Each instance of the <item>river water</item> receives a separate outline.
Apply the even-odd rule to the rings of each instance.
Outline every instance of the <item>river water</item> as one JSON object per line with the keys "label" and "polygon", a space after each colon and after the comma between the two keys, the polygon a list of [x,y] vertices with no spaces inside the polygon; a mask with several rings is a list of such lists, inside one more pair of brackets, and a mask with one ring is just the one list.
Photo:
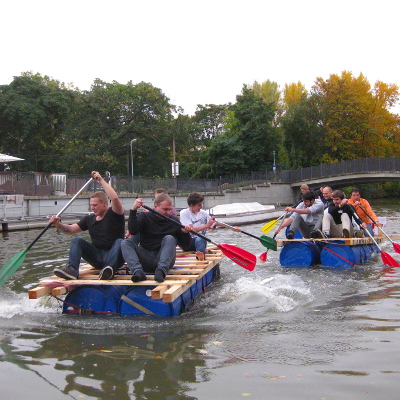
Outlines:
{"label": "river water", "polygon": [[[268,251],[268,262],[258,264],[252,273],[225,259],[221,265],[221,278],[196,300],[190,311],[174,318],[62,315],[60,303],[49,298],[28,301],[27,290],[36,286],[39,279],[49,275],[53,268],[66,260],[71,237],[49,230],[28,253],[25,262],[6,285],[0,287],[0,399],[14,400],[27,398],[31,400],[96,399],[176,400],[181,399],[238,399],[355,400],[398,399],[398,381],[400,377],[399,347],[400,308],[399,291],[400,268],[387,268],[379,256],[366,265],[344,270],[332,270],[324,268],[293,269],[279,267],[279,252]],[[28,246],[40,231],[32,230],[3,234],[0,244],[0,266],[14,254]],[[232,243],[258,255],[266,250],[258,241],[245,235],[222,229],[208,234],[217,243]],[[395,207],[375,207],[378,216],[400,216]],[[400,220],[393,219],[386,226],[386,233],[400,234]],[[389,242],[384,242],[382,249],[400,261]],[[258,236],[262,234],[257,223],[243,228]]]}

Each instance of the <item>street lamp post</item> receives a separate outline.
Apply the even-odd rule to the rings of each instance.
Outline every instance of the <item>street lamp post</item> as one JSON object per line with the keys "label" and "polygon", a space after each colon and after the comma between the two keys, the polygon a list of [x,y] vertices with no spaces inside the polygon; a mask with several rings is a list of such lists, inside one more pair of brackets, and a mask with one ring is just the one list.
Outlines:
{"label": "street lamp post", "polygon": [[132,192],[133,190],[133,179],[134,175],[133,168],[133,153],[132,144],[134,141],[135,143],[137,139],[135,138],[131,140],[130,141],[130,152],[131,168],[132,184]]}
{"label": "street lamp post", "polygon": [[135,138],[130,141],[130,152],[131,168],[131,174],[133,180],[133,153],[132,144],[134,141],[135,143],[137,139]]}

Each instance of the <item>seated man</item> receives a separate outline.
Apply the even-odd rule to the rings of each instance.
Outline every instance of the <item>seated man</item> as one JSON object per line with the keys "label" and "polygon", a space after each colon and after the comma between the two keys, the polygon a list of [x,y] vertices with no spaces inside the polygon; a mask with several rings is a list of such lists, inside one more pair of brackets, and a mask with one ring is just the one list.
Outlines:
{"label": "seated man", "polygon": [[315,231],[315,225],[322,220],[324,213],[324,206],[322,201],[315,198],[315,194],[309,190],[308,192],[304,193],[302,197],[303,201],[296,208],[290,207],[285,208],[285,212],[292,212],[293,214],[290,219],[285,220],[280,229],[290,225],[290,229],[287,234],[287,239],[293,239],[298,228],[305,239],[306,238],[310,238],[310,234]]}
{"label": "seated man", "polygon": [[[205,197],[197,193],[192,193],[187,197],[188,208],[181,211],[180,214],[180,220],[182,225],[191,225],[194,232],[198,232],[204,235],[208,229],[213,227],[216,223],[215,218],[210,216],[206,211],[202,210],[204,198]],[[204,260],[206,251],[207,241],[204,239],[192,233],[191,235],[192,239],[190,250],[195,251],[197,259]]]}
{"label": "seated man", "polygon": [[[158,282],[163,282],[170,268],[174,265],[176,257],[176,247],[178,243],[185,250],[190,248],[191,243],[190,226],[186,226],[182,228],[172,222],[157,215],[151,212],[142,212],[137,216],[137,211],[143,204],[142,198],[137,198],[131,208],[128,223],[129,233],[134,236],[123,241],[121,245],[122,254],[132,274],[131,280],[134,282],[142,281],[147,279],[145,272],[154,273],[154,279]],[[154,201],[154,209],[160,213],[179,222],[178,218],[170,216],[173,207],[171,198],[166,194],[159,194]],[[140,242],[134,240],[136,234],[140,234]]]}
{"label": "seated man", "polygon": [[337,190],[332,193],[333,205],[328,207],[328,212],[324,214],[322,226],[322,233],[319,237],[343,237],[347,238],[354,237],[353,226],[351,221],[353,217],[362,228],[366,229],[366,224],[362,222],[355,212],[352,206],[348,204],[348,200],[345,198],[345,194],[341,190]]}
{"label": "seated man", "polygon": [[[93,171],[92,176],[96,182],[100,183],[104,191],[95,192],[90,199],[90,206],[93,214],[84,216],[78,223],[70,224],[62,224],[60,217],[54,216],[49,221],[61,232],[69,235],[78,233],[88,230],[91,238],[91,243],[79,237],[72,239],[69,252],[68,264],[54,269],[54,274],[59,277],[66,279],[78,279],[79,275],[79,268],[81,257],[95,268],[101,269],[98,279],[107,280],[112,278],[116,270],[122,266],[124,262],[122,256],[120,246],[124,237],[125,225],[124,208],[114,189],[105,181],[97,171]],[[111,201],[111,207],[108,206],[108,197]]]}
{"label": "seated man", "polygon": [[[367,224],[367,228],[369,232],[373,235],[373,229],[371,223],[374,222],[378,222],[378,219],[367,200],[360,197],[360,190],[354,187],[351,191],[350,198],[348,201],[349,204],[353,206],[356,212],[363,222]],[[382,225],[377,223],[378,227],[382,227]]]}

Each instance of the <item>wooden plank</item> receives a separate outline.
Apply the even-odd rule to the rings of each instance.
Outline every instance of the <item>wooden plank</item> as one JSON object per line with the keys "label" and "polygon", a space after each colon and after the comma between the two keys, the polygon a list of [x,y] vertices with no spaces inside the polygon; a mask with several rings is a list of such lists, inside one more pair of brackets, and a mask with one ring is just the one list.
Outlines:
{"label": "wooden plank", "polygon": [[[342,245],[354,246],[352,245],[370,244],[374,243],[370,237],[366,237],[362,238],[340,238],[318,239],[307,239],[303,238],[299,239],[277,239],[277,246],[279,247],[283,246],[288,243],[293,242],[299,241],[306,242],[322,242],[327,243],[340,241]],[[384,237],[374,237],[377,243],[381,243],[384,241]]]}
{"label": "wooden plank", "polygon": [[203,270],[204,269],[192,268],[181,268],[177,269],[173,268],[175,269],[170,269],[168,273],[171,274],[175,275],[174,276],[178,274],[180,275],[185,274],[197,274],[202,272]]}
{"label": "wooden plank", "polygon": [[162,297],[163,302],[172,302],[188,289],[191,285],[187,286],[188,285],[173,285],[166,291],[165,291]]}
{"label": "wooden plank", "polygon": [[70,289],[64,286],[60,286],[52,289],[51,294],[54,296],[58,296],[63,295],[67,293],[68,293],[69,290]]}
{"label": "wooden plank", "polygon": [[160,285],[153,289],[152,288],[151,294],[151,298],[154,299],[162,299],[163,294],[168,290],[169,286],[167,285]]}
{"label": "wooden plank", "polygon": [[[102,286],[109,285],[125,285],[148,286],[157,286],[161,283],[153,280],[148,280],[134,283],[130,279],[128,275],[128,279],[115,279],[107,281],[103,280],[95,279],[87,279],[67,280],[67,281],[57,278],[56,281],[60,282],[67,282],[71,285],[98,285]],[[165,281],[165,284],[171,285],[174,284],[186,283],[190,281],[185,275],[185,279],[179,280],[174,280],[174,278]],[[54,282],[56,280],[49,278],[51,279],[45,279],[41,282]]]}
{"label": "wooden plank", "polygon": [[28,290],[28,295],[29,299],[36,299],[41,297],[45,295],[47,295],[51,293],[52,289],[50,286],[41,286]]}

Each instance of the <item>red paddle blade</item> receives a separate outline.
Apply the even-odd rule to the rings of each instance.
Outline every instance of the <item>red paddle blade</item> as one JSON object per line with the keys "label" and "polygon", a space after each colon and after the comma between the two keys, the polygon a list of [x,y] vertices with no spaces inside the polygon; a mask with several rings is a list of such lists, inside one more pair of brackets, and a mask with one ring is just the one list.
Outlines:
{"label": "red paddle blade", "polygon": [[255,255],[235,246],[227,244],[219,244],[218,246],[225,255],[237,264],[242,267],[250,271],[254,270],[256,263],[256,257]]}
{"label": "red paddle blade", "polygon": [[400,266],[388,253],[381,251],[381,258],[384,264],[389,266],[396,267],[400,267]]}
{"label": "red paddle blade", "polygon": [[400,245],[395,243],[391,243],[393,244],[393,247],[395,252],[400,254]]}
{"label": "red paddle blade", "polygon": [[265,253],[260,254],[258,258],[263,262],[266,262],[267,260],[267,252],[263,252]]}

